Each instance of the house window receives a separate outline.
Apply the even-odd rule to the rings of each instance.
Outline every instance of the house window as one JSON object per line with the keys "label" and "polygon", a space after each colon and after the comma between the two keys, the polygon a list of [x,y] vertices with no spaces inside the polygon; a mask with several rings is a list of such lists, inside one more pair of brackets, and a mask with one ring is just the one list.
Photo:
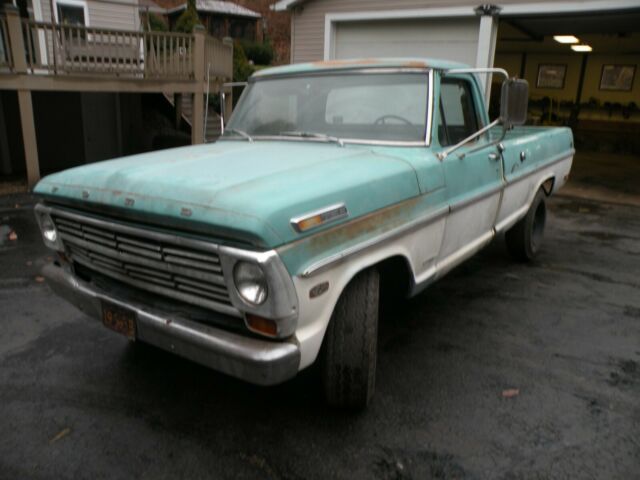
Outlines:
{"label": "house window", "polygon": [[57,9],[58,23],[62,25],[77,26],[86,26],[85,11],[85,6],[79,3],[57,3]]}

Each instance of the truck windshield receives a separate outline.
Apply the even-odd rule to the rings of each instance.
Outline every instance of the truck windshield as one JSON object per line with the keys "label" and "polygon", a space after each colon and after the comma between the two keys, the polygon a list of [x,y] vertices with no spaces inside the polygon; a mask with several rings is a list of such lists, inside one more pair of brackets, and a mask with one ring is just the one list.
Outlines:
{"label": "truck windshield", "polygon": [[427,112],[428,78],[426,72],[410,73],[339,73],[326,75],[271,78],[260,79],[248,85],[229,122],[224,138],[256,138],[264,137],[301,138],[314,141],[339,142],[352,140],[374,141],[424,142]]}

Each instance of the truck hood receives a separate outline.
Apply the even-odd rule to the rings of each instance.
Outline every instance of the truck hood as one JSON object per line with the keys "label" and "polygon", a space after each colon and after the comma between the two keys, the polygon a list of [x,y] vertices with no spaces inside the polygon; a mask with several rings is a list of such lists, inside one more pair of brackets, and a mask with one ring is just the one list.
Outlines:
{"label": "truck hood", "polygon": [[152,225],[172,225],[202,232],[216,241],[250,243],[259,248],[274,248],[309,234],[298,234],[290,224],[290,219],[339,202],[346,203],[349,215],[346,221],[420,194],[415,172],[409,164],[399,158],[371,151],[369,147],[310,142],[268,142],[222,141],[214,144],[186,147],[137,155],[75,168],[47,176],[36,185],[35,192],[54,202],[80,202],[92,211],[102,211],[138,218]]}

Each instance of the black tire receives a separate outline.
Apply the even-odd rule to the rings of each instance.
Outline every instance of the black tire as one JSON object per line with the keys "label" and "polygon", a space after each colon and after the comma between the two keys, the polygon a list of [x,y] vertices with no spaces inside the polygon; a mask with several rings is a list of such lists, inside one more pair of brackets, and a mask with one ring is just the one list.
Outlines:
{"label": "black tire", "polygon": [[328,405],[341,408],[361,409],[367,406],[374,392],[377,348],[379,289],[379,272],[374,269],[368,269],[355,277],[343,291],[334,311],[325,336],[321,358],[321,373],[324,392]]}
{"label": "black tire", "polygon": [[510,254],[517,260],[525,262],[530,261],[537,255],[541,247],[544,234],[544,230],[546,222],[546,194],[541,188],[537,193],[525,217],[523,218],[510,229],[506,232],[505,236],[507,248]]}

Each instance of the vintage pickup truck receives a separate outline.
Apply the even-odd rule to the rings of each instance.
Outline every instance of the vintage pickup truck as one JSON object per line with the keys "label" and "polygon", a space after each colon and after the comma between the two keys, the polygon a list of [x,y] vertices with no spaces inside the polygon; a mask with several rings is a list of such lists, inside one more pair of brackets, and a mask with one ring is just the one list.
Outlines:
{"label": "vintage pickup truck", "polygon": [[216,143],[154,152],[80,167],[45,177],[34,190],[42,199],[35,210],[45,244],[60,255],[43,271],[53,290],[111,329],[255,384],[268,385],[284,382],[317,361],[327,401],[334,406],[363,408],[371,399],[375,381],[380,286],[402,287],[404,295],[412,297],[505,231],[508,249],[520,260],[532,259],[539,250],[545,224],[545,199],[566,183],[574,152],[571,130],[563,128],[524,127],[528,89],[525,81],[508,79],[502,85],[500,118],[489,122],[479,75],[487,72],[448,62],[422,59],[380,59],[294,65],[272,68],[254,74],[244,91],[222,137]]}

